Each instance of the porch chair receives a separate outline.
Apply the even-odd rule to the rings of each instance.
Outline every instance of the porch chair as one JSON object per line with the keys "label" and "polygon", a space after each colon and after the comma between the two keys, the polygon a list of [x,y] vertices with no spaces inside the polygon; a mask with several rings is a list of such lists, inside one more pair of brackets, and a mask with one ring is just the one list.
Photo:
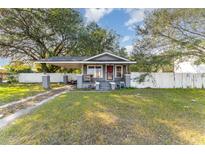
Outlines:
{"label": "porch chair", "polygon": [[86,82],[91,82],[92,80],[92,75],[83,75],[83,81]]}
{"label": "porch chair", "polygon": [[120,89],[123,88],[125,88],[125,82],[124,81],[120,81]]}

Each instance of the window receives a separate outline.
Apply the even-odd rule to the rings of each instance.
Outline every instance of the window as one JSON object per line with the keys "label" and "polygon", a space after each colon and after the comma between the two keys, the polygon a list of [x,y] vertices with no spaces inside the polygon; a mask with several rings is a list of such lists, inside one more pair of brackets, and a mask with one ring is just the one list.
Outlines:
{"label": "window", "polygon": [[96,70],[95,75],[96,78],[102,78],[102,66],[96,66]]}
{"label": "window", "polygon": [[93,75],[94,78],[102,78],[103,76],[103,70],[101,65],[88,65],[87,68],[87,74],[89,74]]}
{"label": "window", "polygon": [[88,66],[87,70],[87,74],[89,74],[94,75],[95,67],[93,66]]}
{"label": "window", "polygon": [[121,65],[116,65],[115,68],[115,76],[118,78],[122,78],[123,72],[123,66]]}

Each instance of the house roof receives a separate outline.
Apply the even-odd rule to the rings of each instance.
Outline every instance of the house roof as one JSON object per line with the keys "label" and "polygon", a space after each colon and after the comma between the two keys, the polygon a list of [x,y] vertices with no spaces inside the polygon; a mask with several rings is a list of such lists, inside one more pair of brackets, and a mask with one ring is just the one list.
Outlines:
{"label": "house roof", "polygon": [[130,61],[128,59],[118,56],[108,52],[104,52],[104,53],[99,54],[88,58],[84,60],[86,61],[91,60],[95,58],[100,57],[104,55],[107,55],[115,57],[124,61]]}
{"label": "house roof", "polygon": [[83,61],[83,60],[88,58],[89,57],[81,56],[73,56],[67,57],[69,56],[66,56],[62,57],[52,57],[47,59],[43,59],[39,61],[45,61],[43,62],[50,61],[52,62],[53,61]]}
{"label": "house roof", "polygon": [[130,60],[116,55],[108,52],[104,52],[104,53],[89,57],[82,56],[78,56],[62,57],[52,57],[47,59],[43,59],[36,62],[37,63],[42,63],[59,64],[63,64],[61,63],[68,64],[107,64],[105,63],[114,64],[123,64],[121,63],[128,64],[132,64],[136,62],[130,61]]}

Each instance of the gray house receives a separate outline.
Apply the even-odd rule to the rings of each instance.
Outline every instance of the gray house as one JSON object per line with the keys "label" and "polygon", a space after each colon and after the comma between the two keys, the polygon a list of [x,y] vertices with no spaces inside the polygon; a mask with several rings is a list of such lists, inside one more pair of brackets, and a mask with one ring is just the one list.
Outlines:
{"label": "gray house", "polygon": [[130,85],[130,72],[129,65],[136,63],[127,59],[113,54],[108,52],[103,52],[105,53],[100,54],[90,57],[55,57],[48,59],[44,59],[37,62],[38,63],[45,63],[53,65],[59,66],[70,69],[71,68],[81,68],[81,74],[77,76],[77,88],[96,88],[96,90],[105,90],[118,88],[123,87],[129,87]]}

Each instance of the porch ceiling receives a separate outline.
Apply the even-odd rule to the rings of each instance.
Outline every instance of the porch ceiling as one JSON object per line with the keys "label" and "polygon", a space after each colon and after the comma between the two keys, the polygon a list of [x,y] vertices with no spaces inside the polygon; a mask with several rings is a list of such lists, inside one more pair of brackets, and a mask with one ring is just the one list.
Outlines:
{"label": "porch ceiling", "polygon": [[82,66],[82,64],[75,64],[61,63],[49,63],[49,64],[62,67],[68,69],[77,68],[81,68]]}

